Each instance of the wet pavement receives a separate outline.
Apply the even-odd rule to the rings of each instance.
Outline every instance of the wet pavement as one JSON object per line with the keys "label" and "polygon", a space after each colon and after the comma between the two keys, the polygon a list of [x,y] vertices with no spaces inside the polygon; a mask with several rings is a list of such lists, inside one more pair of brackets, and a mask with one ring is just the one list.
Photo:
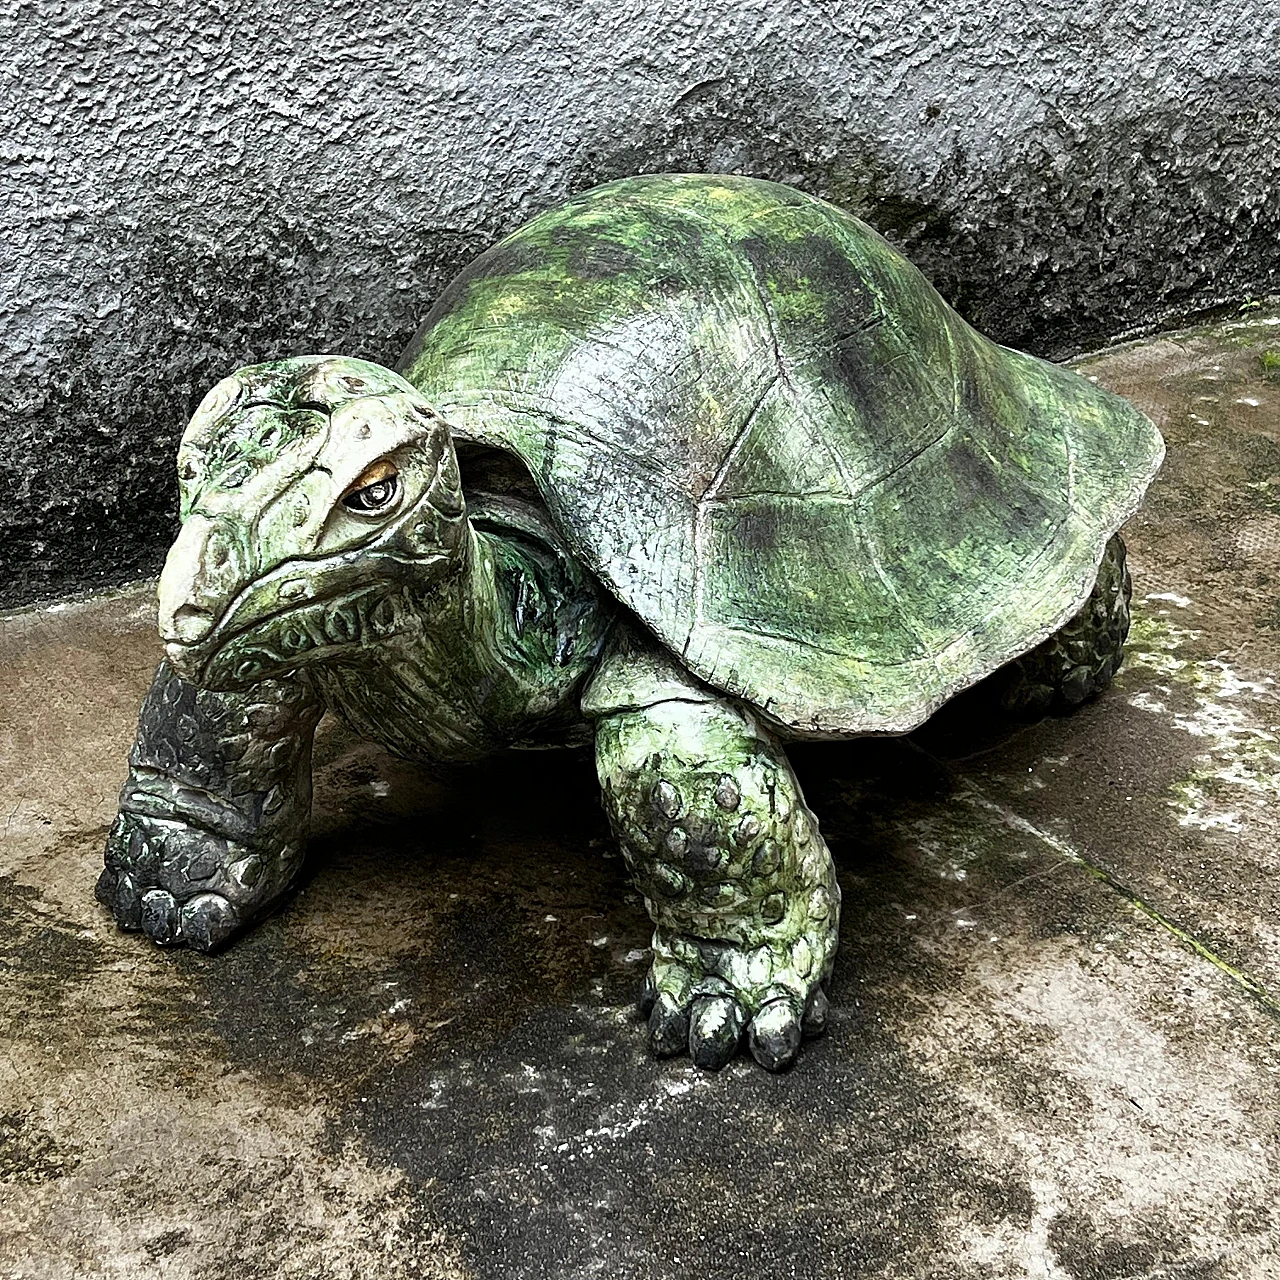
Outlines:
{"label": "wet pavement", "polygon": [[778,1078],[740,1058],[718,1076],[646,1056],[631,1002],[646,960],[647,920],[609,836],[585,753],[532,753],[427,775],[324,725],[318,750],[316,828],[306,880],[278,913],[219,957],[164,952],[111,926],[91,894],[140,702],[158,655],[150,587],[0,620],[0,1277],[612,1277],[1120,1280],[1262,1280],[1280,1275],[1276,1099],[1280,1078],[1280,685],[1280,322],[1253,314],[1238,322],[1114,349],[1082,363],[1083,372],[1136,401],[1166,432],[1170,461],[1127,535],[1136,587],[1131,655],[1113,690],[1075,715],[1015,731],[961,699],[911,739],[795,749],[796,765],[836,856],[846,901],[830,1031]]}

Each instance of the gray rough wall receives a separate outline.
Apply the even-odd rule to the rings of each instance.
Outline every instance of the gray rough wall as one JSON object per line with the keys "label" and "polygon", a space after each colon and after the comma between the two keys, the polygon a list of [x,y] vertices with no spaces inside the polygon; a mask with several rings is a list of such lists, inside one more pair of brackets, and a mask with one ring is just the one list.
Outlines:
{"label": "gray rough wall", "polygon": [[239,0],[227,3],[12,0],[0,19],[1,311],[7,387],[0,439],[0,605],[155,570],[173,527],[172,448],[190,410],[210,383],[242,363],[320,349],[392,362],[447,277],[504,232],[573,191],[635,171],[738,170],[791,183],[844,204],[898,241],[962,312],[994,337],[1053,357],[1177,314],[1277,288],[1280,13],[1274,0],[1083,0],[809,3],[804,0],[709,0],[698,6],[591,0],[430,0],[412,10],[380,0]]}

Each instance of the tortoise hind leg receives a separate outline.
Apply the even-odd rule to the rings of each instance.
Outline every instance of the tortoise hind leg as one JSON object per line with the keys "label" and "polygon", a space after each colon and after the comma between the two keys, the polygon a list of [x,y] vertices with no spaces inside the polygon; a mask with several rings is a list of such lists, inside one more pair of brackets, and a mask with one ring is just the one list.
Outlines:
{"label": "tortoise hind leg", "polygon": [[1118,533],[1108,541],[1093,591],[1085,606],[1064,627],[1033,650],[1006,666],[997,677],[1000,708],[1013,717],[1032,719],[1048,713],[1067,711],[1104,691],[1123,661],[1123,646],[1129,630],[1131,586],[1123,540]]}

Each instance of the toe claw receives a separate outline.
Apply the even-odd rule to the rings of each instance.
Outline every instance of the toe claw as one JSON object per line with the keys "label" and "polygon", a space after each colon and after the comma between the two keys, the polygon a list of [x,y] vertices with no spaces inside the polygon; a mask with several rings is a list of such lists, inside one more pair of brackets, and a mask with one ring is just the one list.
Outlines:
{"label": "toe claw", "polygon": [[688,1044],[689,1028],[689,1010],[680,1004],[668,993],[662,993],[657,999],[649,1018],[649,1043],[652,1050],[658,1057],[669,1057],[683,1052]]}
{"label": "toe claw", "polygon": [[111,904],[113,913],[119,928],[126,931],[137,931],[142,928],[141,915],[141,897],[133,880],[128,874],[120,874],[116,884],[114,898]]}
{"label": "toe claw", "polygon": [[95,886],[95,898],[105,907],[112,908],[116,902],[117,888],[119,873],[113,868],[107,865],[100,874]]}
{"label": "toe claw", "polygon": [[807,1002],[802,1022],[803,1035],[808,1039],[822,1035],[826,1031],[829,1009],[829,1000],[821,987],[815,987]]}
{"label": "toe claw", "polygon": [[788,999],[775,999],[762,1007],[753,1019],[748,1032],[748,1041],[751,1054],[760,1065],[772,1072],[782,1071],[794,1063],[801,1043],[801,1028],[797,1005]]}
{"label": "toe claw", "polygon": [[644,978],[638,998],[638,1008],[642,1017],[647,1019],[652,1011],[657,999],[657,990],[651,970]]}
{"label": "toe claw", "polygon": [[205,952],[212,951],[228,940],[240,927],[239,913],[234,905],[219,894],[206,893],[195,896],[182,906],[180,914],[180,931],[182,940],[194,949]]}
{"label": "toe claw", "polygon": [[171,894],[161,889],[151,889],[143,895],[141,902],[140,924],[142,931],[160,945],[174,945],[181,941],[180,930],[180,916],[177,902]]}
{"label": "toe claw", "polygon": [[699,996],[694,1002],[688,1037],[689,1054],[696,1065],[707,1070],[719,1070],[732,1058],[740,1042],[744,1020],[743,1009],[733,997],[723,995]]}

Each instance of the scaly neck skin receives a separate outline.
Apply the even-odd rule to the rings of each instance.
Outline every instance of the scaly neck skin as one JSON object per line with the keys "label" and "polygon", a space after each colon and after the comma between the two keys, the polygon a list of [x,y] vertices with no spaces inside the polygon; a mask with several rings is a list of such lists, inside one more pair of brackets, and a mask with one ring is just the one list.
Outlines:
{"label": "scaly neck skin", "polygon": [[[548,581],[545,562],[519,541],[476,530],[468,521],[456,570],[405,610],[411,624],[386,641],[369,644],[352,657],[312,669],[326,702],[358,732],[403,757],[438,760],[469,760],[512,745],[559,736],[580,718],[577,690],[595,658],[603,632],[594,591],[586,595],[571,584]],[[582,604],[592,625],[572,624],[574,651],[563,661],[564,604]],[[546,608],[526,607],[531,597]]]}

